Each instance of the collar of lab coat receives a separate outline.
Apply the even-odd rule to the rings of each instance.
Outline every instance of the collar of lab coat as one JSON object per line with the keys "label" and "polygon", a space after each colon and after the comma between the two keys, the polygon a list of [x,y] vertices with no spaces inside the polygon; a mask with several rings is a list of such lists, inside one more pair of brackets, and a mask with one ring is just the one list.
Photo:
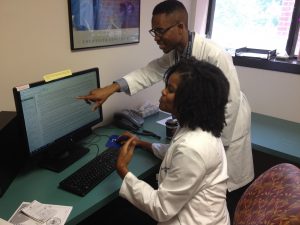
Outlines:
{"label": "collar of lab coat", "polygon": [[172,138],[171,142],[174,142],[181,138],[185,133],[186,135],[186,132],[190,130],[188,127],[181,127],[179,125],[175,133],[174,134],[173,138]]}
{"label": "collar of lab coat", "polygon": [[[173,139],[172,137],[171,143],[175,142],[183,136],[190,131],[191,131],[191,129],[187,127],[186,126],[182,127],[179,126],[174,134]],[[203,130],[200,128],[195,128],[198,129]]]}

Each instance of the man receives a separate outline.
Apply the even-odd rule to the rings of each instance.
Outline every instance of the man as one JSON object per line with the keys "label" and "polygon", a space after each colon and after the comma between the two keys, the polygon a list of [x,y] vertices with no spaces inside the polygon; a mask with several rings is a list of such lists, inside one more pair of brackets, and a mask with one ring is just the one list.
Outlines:
{"label": "man", "polygon": [[155,6],[152,16],[152,28],[149,32],[154,38],[160,49],[164,52],[163,56],[152,61],[145,67],[134,71],[126,75],[112,84],[103,88],[92,90],[89,95],[77,98],[95,101],[95,108],[104,103],[113,93],[121,91],[131,95],[156,83],[162,80],[165,72],[172,65],[179,61],[181,57],[188,57],[193,56],[199,60],[203,60],[215,65],[221,69],[230,83],[230,89],[226,111],[226,126],[223,130],[222,135],[222,139],[226,152],[228,163],[228,172],[229,178],[227,183],[229,193],[244,186],[254,179],[254,174],[250,131],[251,117],[251,110],[245,95],[241,91],[236,69],[229,54],[210,40],[203,38],[199,35],[188,30],[188,14],[185,7],[181,2],[174,0],[166,0]]}

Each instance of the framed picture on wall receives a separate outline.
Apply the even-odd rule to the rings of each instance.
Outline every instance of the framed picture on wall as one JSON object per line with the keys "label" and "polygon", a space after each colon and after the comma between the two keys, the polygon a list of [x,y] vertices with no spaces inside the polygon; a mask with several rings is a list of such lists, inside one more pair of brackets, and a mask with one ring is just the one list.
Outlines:
{"label": "framed picture on wall", "polygon": [[69,18],[71,49],[75,50],[108,46],[125,44],[138,43],[140,39],[140,0],[68,0]]}

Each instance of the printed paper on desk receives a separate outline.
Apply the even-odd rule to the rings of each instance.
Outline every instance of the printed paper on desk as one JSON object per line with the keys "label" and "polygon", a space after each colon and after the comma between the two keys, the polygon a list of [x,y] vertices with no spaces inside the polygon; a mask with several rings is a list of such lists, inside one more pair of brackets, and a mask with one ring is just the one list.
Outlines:
{"label": "printed paper on desk", "polygon": [[24,214],[22,211],[25,207],[27,207],[32,203],[24,202],[23,202],[15,212],[11,218],[8,221],[14,224],[25,225],[51,225],[49,224],[56,225],[62,225],[66,222],[68,217],[71,212],[72,208],[71,206],[56,205],[42,204],[46,206],[51,206],[56,212],[56,214],[51,218],[47,221],[43,223],[37,221]]}
{"label": "printed paper on desk", "polygon": [[165,113],[170,115],[170,116],[164,119],[157,121],[155,122],[159,124],[160,124],[164,126],[167,126],[165,124],[168,119],[172,119],[172,117],[170,113],[164,112]]}
{"label": "printed paper on desk", "polygon": [[35,221],[24,214],[23,214],[21,210],[25,207],[29,205],[31,203],[27,202],[23,202],[18,208],[15,212],[11,217],[9,220],[10,223],[24,225],[40,225],[42,224],[36,221]]}
{"label": "printed paper on desk", "polygon": [[43,223],[47,221],[54,216],[57,212],[53,207],[53,206],[45,204],[39,203],[39,202],[34,200],[31,204],[27,206],[22,209],[22,212],[31,218],[38,221]]}

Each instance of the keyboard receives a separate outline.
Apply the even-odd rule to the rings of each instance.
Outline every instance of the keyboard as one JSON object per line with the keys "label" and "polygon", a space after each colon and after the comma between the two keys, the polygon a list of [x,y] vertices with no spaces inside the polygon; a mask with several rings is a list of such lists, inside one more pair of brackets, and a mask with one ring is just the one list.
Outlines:
{"label": "keyboard", "polygon": [[63,189],[67,191],[80,196],[84,196],[109,175],[114,171],[115,171],[115,167],[119,152],[119,150],[114,148],[108,148],[102,152],[86,164],[70,175],[64,179],[59,183],[59,188]]}

